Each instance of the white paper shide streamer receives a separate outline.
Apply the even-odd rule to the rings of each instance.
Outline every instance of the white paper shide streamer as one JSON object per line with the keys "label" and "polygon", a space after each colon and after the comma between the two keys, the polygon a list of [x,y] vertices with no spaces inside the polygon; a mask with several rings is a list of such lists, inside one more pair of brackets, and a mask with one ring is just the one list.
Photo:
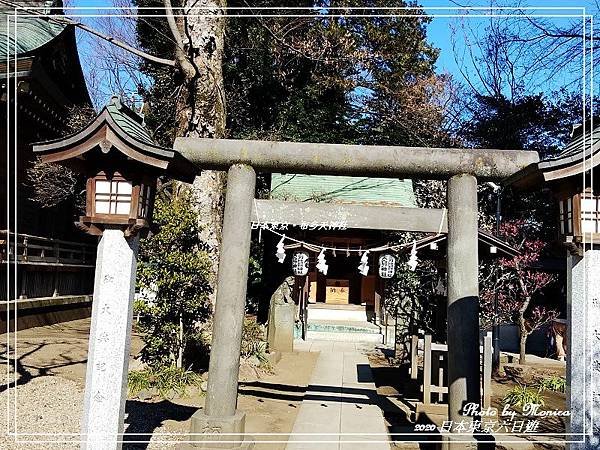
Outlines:
{"label": "white paper shide streamer", "polygon": [[413,244],[408,262],[407,263],[411,271],[415,271],[418,264],[417,250],[416,246],[416,242],[413,242]]}
{"label": "white paper shide streamer", "polygon": [[285,234],[278,243],[276,249],[276,254],[275,254],[278,259],[278,263],[283,263],[286,257],[285,248],[284,249]]}
{"label": "white paper shide streamer", "polygon": [[327,275],[328,267],[325,257],[325,249],[321,249],[321,250],[317,258],[317,262],[316,266],[317,270],[323,274],[323,275]]}
{"label": "white paper shide streamer", "polygon": [[369,251],[366,251],[362,254],[361,259],[358,268],[359,269],[359,273],[364,276],[367,276],[369,271],[368,258]]}

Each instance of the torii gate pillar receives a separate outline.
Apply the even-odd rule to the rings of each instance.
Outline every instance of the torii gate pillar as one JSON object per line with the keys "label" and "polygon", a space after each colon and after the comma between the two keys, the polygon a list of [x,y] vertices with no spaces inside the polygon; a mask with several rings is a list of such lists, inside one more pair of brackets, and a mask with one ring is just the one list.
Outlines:
{"label": "torii gate pillar", "polygon": [[256,176],[254,169],[246,164],[234,164],[228,169],[227,188],[223,224],[222,246],[220,255],[217,294],[215,305],[208,385],[204,410],[197,411],[192,417],[190,441],[194,443],[187,447],[220,448],[248,448],[252,445],[244,441],[245,417],[243,412],[236,409],[241,345],[247,286],[248,260],[250,253],[251,227],[251,215],[255,190]]}
{"label": "torii gate pillar", "polygon": [[[447,338],[448,350],[449,420],[455,423],[474,419],[463,415],[463,409],[467,403],[480,404],[479,332],[478,241],[477,179],[471,175],[461,174],[450,177],[447,190],[448,220],[448,237],[447,260],[448,285]],[[463,442],[457,448],[469,448],[464,435],[457,439]]]}

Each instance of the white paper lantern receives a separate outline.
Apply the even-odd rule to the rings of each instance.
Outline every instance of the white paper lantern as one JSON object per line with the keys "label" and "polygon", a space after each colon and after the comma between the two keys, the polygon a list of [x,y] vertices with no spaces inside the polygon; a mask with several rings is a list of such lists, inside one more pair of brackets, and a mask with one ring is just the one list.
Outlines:
{"label": "white paper lantern", "polygon": [[307,275],[309,268],[309,254],[304,251],[298,251],[293,254],[292,259],[292,268],[294,275],[299,276],[303,276]]}
{"label": "white paper lantern", "polygon": [[384,254],[379,257],[379,262],[378,266],[379,270],[379,276],[384,279],[392,278],[395,274],[396,266],[396,259],[393,255],[389,254]]}

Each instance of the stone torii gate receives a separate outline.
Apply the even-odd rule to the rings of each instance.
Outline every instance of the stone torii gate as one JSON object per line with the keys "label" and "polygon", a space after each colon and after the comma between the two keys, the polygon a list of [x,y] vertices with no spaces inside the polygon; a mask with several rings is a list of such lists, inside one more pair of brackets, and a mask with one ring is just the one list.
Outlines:
{"label": "stone torii gate", "polygon": [[[205,408],[193,415],[191,440],[204,447],[214,446],[236,448],[244,445],[244,414],[237,409],[237,398],[240,352],[246,293],[248,260],[250,251],[251,221],[254,214],[256,171],[399,178],[416,177],[428,179],[447,179],[448,281],[448,333],[449,420],[463,420],[462,408],[467,403],[480,403],[479,359],[478,224],[477,181],[503,180],[540,159],[536,151],[452,149],[300,143],[261,141],[178,138],[173,147],[200,169],[227,170],[228,176],[217,287],[208,385]],[[402,211],[392,215],[362,217],[359,222],[365,227],[378,227],[379,220],[398,221],[393,229],[412,231],[429,231],[440,224],[440,211],[414,208],[395,208]],[[260,201],[263,207],[270,208],[271,215],[286,209],[286,214],[306,214],[307,204],[279,203]],[[322,205],[310,211],[311,216],[327,220],[333,211]],[[351,216],[360,217],[359,210],[349,206],[343,210]],[[380,213],[394,208],[378,207]]]}

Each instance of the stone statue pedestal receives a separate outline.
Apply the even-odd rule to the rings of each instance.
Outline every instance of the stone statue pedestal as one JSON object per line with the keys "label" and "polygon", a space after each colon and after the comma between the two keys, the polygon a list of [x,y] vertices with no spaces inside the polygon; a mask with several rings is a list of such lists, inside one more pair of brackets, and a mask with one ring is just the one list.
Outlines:
{"label": "stone statue pedestal", "polygon": [[204,449],[231,449],[236,450],[249,449],[253,447],[253,442],[248,442],[248,437],[244,434],[245,424],[245,413],[237,409],[233,416],[220,417],[207,415],[203,410],[199,410],[191,417],[191,425],[190,434],[187,439],[190,442],[183,444],[178,448],[181,450]]}
{"label": "stone statue pedestal", "polygon": [[289,352],[293,352],[293,347],[294,331],[296,307],[294,303],[287,303],[283,304],[276,304],[271,306],[272,309],[269,320],[267,334],[268,346],[270,351]]}

